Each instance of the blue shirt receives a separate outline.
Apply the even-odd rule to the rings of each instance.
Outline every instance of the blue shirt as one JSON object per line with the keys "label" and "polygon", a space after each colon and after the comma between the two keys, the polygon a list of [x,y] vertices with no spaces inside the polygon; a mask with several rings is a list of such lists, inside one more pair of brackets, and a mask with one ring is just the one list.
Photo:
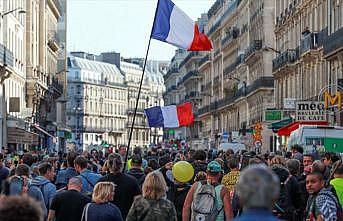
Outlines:
{"label": "blue shirt", "polygon": [[97,220],[106,221],[123,221],[123,219],[120,211],[118,207],[111,203],[107,203],[101,204],[91,203],[88,208],[88,212],[87,215],[88,215],[87,220],[90,221],[99,221]]}
{"label": "blue shirt", "polygon": [[93,171],[87,170],[85,170],[81,172],[79,177],[81,178],[82,182],[82,190],[81,192],[86,194],[91,193],[92,193],[95,186],[97,182],[101,177],[101,175],[91,172]]}
{"label": "blue shirt", "polygon": [[68,183],[70,178],[77,176],[78,176],[78,174],[76,170],[72,167],[68,167],[68,168],[59,171],[56,178],[56,184],[59,188],[66,187]]}
{"label": "blue shirt", "polygon": [[279,221],[269,210],[265,209],[248,209],[244,211],[243,212],[241,216],[234,219],[234,221],[254,221],[258,220],[269,221]]}

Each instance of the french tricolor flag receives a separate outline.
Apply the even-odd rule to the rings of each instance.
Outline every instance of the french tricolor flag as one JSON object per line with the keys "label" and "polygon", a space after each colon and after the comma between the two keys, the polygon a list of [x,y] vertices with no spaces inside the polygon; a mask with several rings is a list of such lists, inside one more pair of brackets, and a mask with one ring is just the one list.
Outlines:
{"label": "french tricolor flag", "polygon": [[162,106],[156,106],[151,108],[145,109],[145,113],[147,117],[149,125],[149,127],[153,127],[174,128],[179,128],[177,127],[187,126],[192,124],[194,120],[194,118],[192,110],[192,103],[188,102],[181,105],[172,105],[166,106],[160,107]]}
{"label": "french tricolor flag", "polygon": [[212,45],[210,41],[206,35],[200,32],[197,24],[181,10],[170,0],[159,0],[158,5],[156,11],[155,18],[151,35],[151,38],[166,42],[178,47],[185,49],[189,51],[208,51],[212,49]]}

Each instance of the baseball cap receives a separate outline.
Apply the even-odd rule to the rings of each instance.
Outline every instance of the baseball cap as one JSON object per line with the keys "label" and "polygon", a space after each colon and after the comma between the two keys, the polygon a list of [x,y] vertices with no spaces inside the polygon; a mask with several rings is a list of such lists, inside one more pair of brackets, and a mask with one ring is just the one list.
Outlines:
{"label": "baseball cap", "polygon": [[133,155],[131,159],[131,162],[134,163],[138,164],[142,164],[142,157],[140,155],[136,154],[137,155]]}
{"label": "baseball cap", "polygon": [[210,161],[212,162],[208,163],[207,167],[207,171],[209,172],[216,173],[222,172],[222,169],[220,164],[216,161]]}

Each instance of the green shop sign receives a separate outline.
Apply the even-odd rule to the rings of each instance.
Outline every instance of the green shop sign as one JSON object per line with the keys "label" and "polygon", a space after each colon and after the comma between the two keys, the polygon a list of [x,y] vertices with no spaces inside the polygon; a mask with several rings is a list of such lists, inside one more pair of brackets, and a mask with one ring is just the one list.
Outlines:
{"label": "green shop sign", "polygon": [[265,116],[265,121],[280,121],[282,118],[282,111],[280,110],[265,110],[265,112],[264,116],[265,114],[264,118]]}

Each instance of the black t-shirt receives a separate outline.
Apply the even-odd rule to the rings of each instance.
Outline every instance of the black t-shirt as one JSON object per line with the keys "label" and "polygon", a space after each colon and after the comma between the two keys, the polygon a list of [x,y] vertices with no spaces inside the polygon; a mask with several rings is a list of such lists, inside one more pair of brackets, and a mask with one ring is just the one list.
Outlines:
{"label": "black t-shirt", "polygon": [[116,175],[112,174],[109,174],[101,178],[100,178],[98,182],[108,182],[106,181],[112,182],[117,185],[115,190],[115,194],[113,203],[120,209],[123,219],[125,220],[129,210],[134,200],[134,197],[141,194],[140,188],[138,184],[136,179],[133,176],[121,173]]}
{"label": "black t-shirt", "polygon": [[57,194],[54,198],[51,204],[50,209],[55,211],[55,215],[56,219],[55,221],[72,221],[81,220],[83,209],[86,204],[92,201],[91,200],[91,199],[75,190],[69,190]]}

